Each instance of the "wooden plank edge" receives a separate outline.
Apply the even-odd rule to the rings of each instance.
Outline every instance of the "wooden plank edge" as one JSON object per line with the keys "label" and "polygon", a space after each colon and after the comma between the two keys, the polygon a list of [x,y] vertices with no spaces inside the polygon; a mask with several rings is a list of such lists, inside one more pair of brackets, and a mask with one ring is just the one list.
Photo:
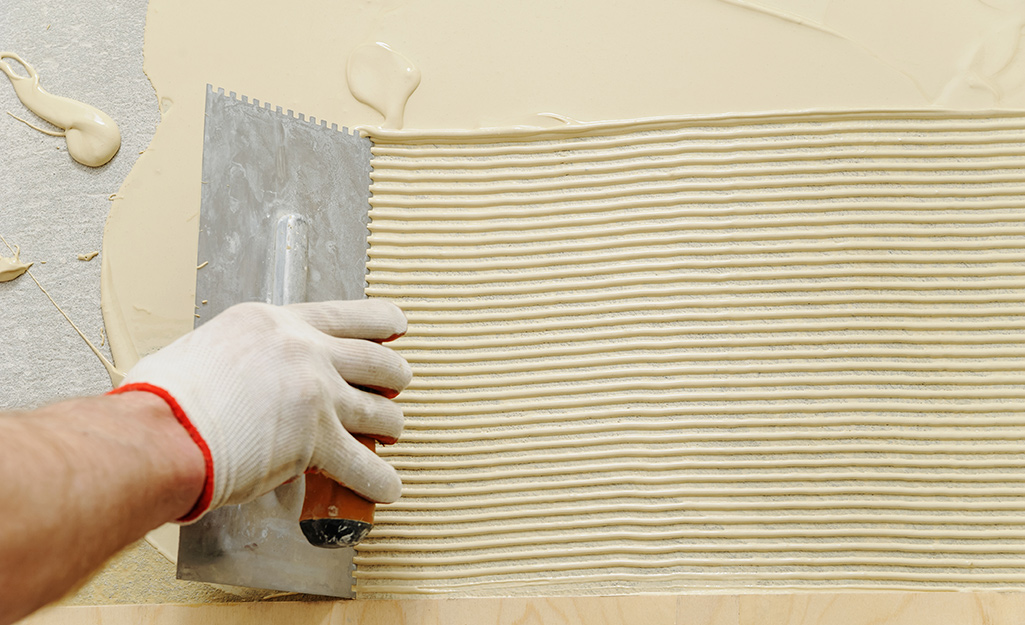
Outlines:
{"label": "wooden plank edge", "polygon": [[960,625],[1025,625],[1025,592],[821,592],[778,594],[666,595],[638,595],[607,597],[487,598],[403,600],[364,600],[310,603],[282,602],[188,605],[159,604],[100,606],[66,606],[47,608],[21,622],[25,625],[256,625],[287,622],[309,625],[765,625],[919,625],[923,623],[956,623]]}

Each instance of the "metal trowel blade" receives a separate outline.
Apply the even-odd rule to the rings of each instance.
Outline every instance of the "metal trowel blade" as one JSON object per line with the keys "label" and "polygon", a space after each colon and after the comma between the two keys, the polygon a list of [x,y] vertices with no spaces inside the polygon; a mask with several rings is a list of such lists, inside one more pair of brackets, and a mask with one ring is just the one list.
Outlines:
{"label": "metal trowel blade", "polygon": [[[370,141],[342,128],[309,118],[207,87],[204,137],[199,247],[196,298],[197,326],[236,303],[248,301],[275,303],[364,298],[370,175]],[[182,579],[346,598],[353,597],[353,549],[319,549],[309,544],[300,529],[299,520],[305,485],[300,478],[246,505],[229,506],[210,512],[197,523],[181,528],[177,576]]]}

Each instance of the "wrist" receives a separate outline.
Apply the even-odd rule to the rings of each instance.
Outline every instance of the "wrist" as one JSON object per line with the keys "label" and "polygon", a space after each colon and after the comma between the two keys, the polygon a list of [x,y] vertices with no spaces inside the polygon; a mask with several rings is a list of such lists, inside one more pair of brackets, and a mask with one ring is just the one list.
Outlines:
{"label": "wrist", "polygon": [[177,504],[173,519],[180,521],[193,521],[210,507],[213,469],[209,451],[205,442],[174,398],[162,388],[146,384],[129,384],[110,392],[111,399],[122,402],[124,408],[133,418],[143,421],[152,433],[151,447],[156,457],[166,470],[168,492]]}

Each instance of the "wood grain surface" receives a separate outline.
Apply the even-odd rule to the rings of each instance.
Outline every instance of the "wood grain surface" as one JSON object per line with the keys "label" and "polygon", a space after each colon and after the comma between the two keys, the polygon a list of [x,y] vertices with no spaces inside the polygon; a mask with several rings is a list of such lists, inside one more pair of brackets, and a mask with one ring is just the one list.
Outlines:
{"label": "wood grain surface", "polygon": [[281,602],[191,606],[173,605],[79,606],[49,608],[22,622],[26,625],[165,625],[259,625],[265,623],[300,623],[310,625],[755,625],[917,625],[925,623],[968,625],[1025,625],[1025,593],[917,593],[895,592],[891,593],[827,593],[739,595],[660,595],[609,597],[581,597],[324,602],[320,603]]}

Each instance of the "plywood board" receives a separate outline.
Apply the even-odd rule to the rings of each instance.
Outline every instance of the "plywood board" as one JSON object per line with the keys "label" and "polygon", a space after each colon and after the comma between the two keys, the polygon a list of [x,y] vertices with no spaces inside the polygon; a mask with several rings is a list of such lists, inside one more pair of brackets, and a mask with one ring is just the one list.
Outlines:
{"label": "plywood board", "polygon": [[922,623],[956,623],[960,625],[1017,625],[1025,623],[1025,594],[1021,593],[827,593],[747,595],[659,595],[649,596],[363,601],[312,603],[260,603],[194,606],[170,605],[141,605],[50,608],[22,622],[26,625],[256,625],[287,622],[308,625],[741,625],[880,625],[918,625]]}

